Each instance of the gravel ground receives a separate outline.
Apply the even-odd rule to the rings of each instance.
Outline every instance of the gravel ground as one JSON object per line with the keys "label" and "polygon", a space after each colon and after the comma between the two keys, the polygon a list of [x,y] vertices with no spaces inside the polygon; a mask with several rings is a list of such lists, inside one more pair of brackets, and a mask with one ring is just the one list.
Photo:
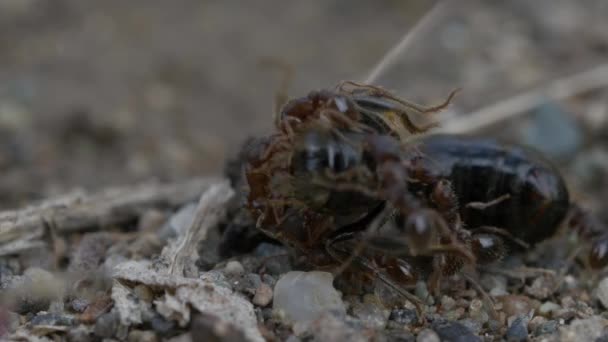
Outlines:
{"label": "gravel ground", "polygon": [[[293,4],[273,0],[251,3],[236,1],[121,1],[0,1],[0,171],[0,203],[5,209],[21,207],[78,188],[92,190],[150,180],[173,182],[203,175],[217,175],[247,136],[267,134],[271,128],[271,100],[278,83],[275,74],[258,68],[259,57],[270,56],[292,63],[297,73],[290,94],[332,86],[341,79],[360,79],[428,7],[425,1],[312,1]],[[258,235],[251,226],[238,241],[221,236],[227,226],[248,223],[227,199],[232,190],[221,182],[200,201],[211,209],[203,234],[191,223],[203,206],[195,203],[145,208],[127,223],[92,225],[89,230],[58,234],[52,227],[44,229],[44,247],[0,257],[0,335],[18,340],[63,340],[196,341],[205,338],[223,341],[257,340],[498,341],[602,341],[608,338],[608,272],[587,270],[581,260],[566,261],[577,248],[588,246],[571,234],[561,234],[525,253],[512,255],[498,265],[479,270],[479,282],[495,301],[496,317],[459,274],[444,283],[439,297],[430,297],[425,284],[420,282],[412,292],[427,304],[421,318],[410,303],[387,304],[392,293],[379,286],[365,293],[350,293],[327,273],[305,266],[291,250]],[[608,4],[603,0],[519,0],[502,3],[459,1],[377,81],[411,101],[435,103],[456,86],[463,89],[445,116],[446,121],[509,96],[608,61]],[[548,100],[525,115],[477,133],[533,145],[553,160],[565,176],[574,200],[608,223],[608,91],[599,88],[560,101]]]}

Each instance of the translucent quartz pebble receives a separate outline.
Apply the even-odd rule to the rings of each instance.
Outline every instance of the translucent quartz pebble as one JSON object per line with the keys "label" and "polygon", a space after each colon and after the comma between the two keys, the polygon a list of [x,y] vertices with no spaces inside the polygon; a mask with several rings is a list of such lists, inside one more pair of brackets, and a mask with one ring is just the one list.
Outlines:
{"label": "translucent quartz pebble", "polygon": [[332,311],[335,313],[345,314],[345,307],[340,294],[333,286],[333,277],[330,273],[317,271],[307,272],[293,271],[285,274],[278,280],[274,289],[273,308],[277,311],[281,311],[285,314],[286,318],[294,322],[302,322],[314,320],[320,316],[323,312]]}

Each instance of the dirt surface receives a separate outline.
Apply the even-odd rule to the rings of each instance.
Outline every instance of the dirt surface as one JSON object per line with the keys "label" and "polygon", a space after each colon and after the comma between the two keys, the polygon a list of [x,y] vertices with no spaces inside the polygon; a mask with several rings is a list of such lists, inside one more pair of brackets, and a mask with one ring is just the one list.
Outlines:
{"label": "dirt surface", "polygon": [[[279,72],[260,68],[259,61],[267,56],[291,64],[296,72],[288,93],[300,97],[313,89],[328,88],[345,79],[363,80],[388,49],[429,9],[428,1],[307,1],[292,3],[276,0],[255,1],[144,1],[10,0],[0,4],[0,209],[18,208],[80,187],[92,191],[154,180],[175,183],[206,175],[221,176],[226,160],[234,156],[246,137],[266,134],[272,130],[273,98],[279,86]],[[83,221],[98,220],[64,233],[48,216],[76,204],[86,208],[89,202],[77,196],[34,211],[40,224],[25,240],[39,243],[0,259],[0,288],[7,292],[0,306],[0,335],[97,341],[104,338],[179,341],[211,336],[223,341],[271,339],[282,340],[404,340],[435,341],[461,335],[474,342],[479,335],[485,340],[580,340],[606,338],[608,291],[606,271],[590,272],[581,260],[565,263],[581,242],[566,233],[527,253],[512,256],[497,268],[480,273],[480,284],[494,298],[499,317],[491,317],[476,292],[459,275],[444,284],[442,297],[430,299],[424,283],[411,292],[425,302],[426,317],[418,317],[412,306],[389,307],[368,296],[338,296],[339,310],[311,322],[293,325],[272,309],[279,283],[288,271],[305,269],[289,250],[252,234],[239,235],[230,245],[220,245],[226,226],[243,224],[239,215],[221,219],[230,190],[223,187],[219,199],[208,198],[214,220],[204,233],[187,230],[197,212],[191,198],[171,201],[143,188],[153,201],[133,190],[128,214],[113,206],[99,214],[121,218],[114,222],[79,216]],[[608,62],[608,3],[604,0],[555,0],[488,2],[455,0],[376,82],[406,99],[422,103],[439,103],[454,87],[462,89],[442,118],[450,119],[564,76],[574,74]],[[525,115],[474,133],[532,145],[560,167],[574,200],[608,223],[608,90],[599,88],[557,101],[549,98]],[[170,270],[196,247],[201,257],[183,265],[178,278]],[[0,224],[0,248],[17,238]],[[310,281],[331,297],[336,290],[312,276]],[[220,302],[235,310],[215,314],[206,309]],[[18,213],[0,219],[28,224]],[[180,246],[179,236],[192,238]],[[36,282],[50,284],[41,290]]]}

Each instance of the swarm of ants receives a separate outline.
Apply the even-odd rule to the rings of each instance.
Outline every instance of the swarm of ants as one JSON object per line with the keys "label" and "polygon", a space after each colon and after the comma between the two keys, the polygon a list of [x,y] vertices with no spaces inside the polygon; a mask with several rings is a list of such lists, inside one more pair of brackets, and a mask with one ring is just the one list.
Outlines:
{"label": "swarm of ants", "polygon": [[526,147],[505,144],[494,140],[447,134],[429,135],[437,123],[421,124],[414,117],[427,117],[446,108],[456,93],[452,92],[442,104],[426,107],[404,100],[377,86],[346,81],[329,90],[315,91],[277,107],[274,133],[248,142],[242,154],[244,162],[243,173],[247,209],[259,230],[293,249],[316,268],[327,269],[350,280],[349,284],[380,281],[423,311],[420,299],[407,291],[419,281],[426,281],[432,294],[439,296],[442,278],[461,274],[484,299],[490,312],[495,314],[491,299],[476,281],[475,270],[493,262],[498,262],[508,254],[521,252],[553,236],[561,226],[595,242],[588,247],[587,264],[590,268],[603,268],[608,262],[608,236],[594,218],[571,202],[563,179],[555,167],[538,153]]}

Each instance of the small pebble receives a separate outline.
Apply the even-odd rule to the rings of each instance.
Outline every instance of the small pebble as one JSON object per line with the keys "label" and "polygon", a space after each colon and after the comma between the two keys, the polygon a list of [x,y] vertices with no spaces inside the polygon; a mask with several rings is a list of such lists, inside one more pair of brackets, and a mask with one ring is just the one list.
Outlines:
{"label": "small pebble", "polygon": [[448,311],[453,309],[456,305],[456,301],[452,298],[448,296],[444,295],[443,295],[441,299],[441,307],[444,311]]}
{"label": "small pebble", "polygon": [[136,286],[133,290],[135,294],[139,299],[149,303],[153,301],[154,297],[154,296],[150,288],[144,285],[140,285],[142,284]]}
{"label": "small pebble", "polygon": [[157,336],[151,331],[150,331],[133,330],[129,332],[127,340],[129,342],[157,342],[158,340]]}
{"label": "small pebble", "polygon": [[254,304],[258,306],[263,307],[267,306],[272,300],[273,296],[273,291],[271,287],[265,283],[261,283],[259,287],[256,289],[255,294],[252,301],[253,303]]}
{"label": "small pebble", "polygon": [[91,332],[89,328],[84,325],[81,325],[69,330],[66,335],[66,337],[67,341],[72,342],[91,342],[96,341],[96,340]]}
{"label": "small pebble", "polygon": [[560,299],[561,306],[566,309],[571,309],[576,307],[576,302],[572,296],[565,296]]}
{"label": "small pebble", "polygon": [[502,321],[491,319],[493,320],[489,320],[487,324],[488,330],[494,333],[498,333],[503,326],[504,325],[500,322]]}
{"label": "small pebble", "polygon": [[261,278],[258,274],[254,273],[249,273],[240,277],[238,281],[234,283],[234,290],[250,295],[255,295],[257,289],[261,286],[262,282]]}
{"label": "small pebble", "polygon": [[386,332],[387,341],[396,342],[414,342],[416,341],[416,337],[410,332],[405,330],[392,330]]}
{"label": "small pebble", "polygon": [[595,316],[591,318],[580,320],[574,320],[569,324],[571,325],[559,327],[560,341],[594,341],[602,336],[604,332],[604,329],[608,323],[606,320],[598,316]]}
{"label": "small pebble", "polygon": [[333,286],[333,277],[330,273],[317,271],[307,272],[301,272],[293,271],[285,274],[279,279],[274,289],[273,306],[275,310],[283,311],[287,318],[295,322],[302,321],[309,321],[315,319],[325,312],[330,311],[340,314],[345,314],[346,310],[340,294]]}
{"label": "small pebble", "polygon": [[173,320],[168,320],[159,314],[155,314],[155,315],[150,321],[151,328],[158,333],[162,335],[166,335],[170,333],[175,328],[176,324]]}
{"label": "small pebble", "polygon": [[469,330],[475,334],[479,334],[481,331],[483,327],[483,323],[473,319],[468,318],[468,319],[459,320],[458,322],[469,329]]}
{"label": "small pebble", "polygon": [[70,303],[70,307],[74,312],[81,313],[85,311],[91,303],[87,300],[82,298],[74,298]]}
{"label": "small pebble", "polygon": [[535,279],[531,285],[525,287],[525,293],[535,298],[543,300],[551,296],[554,290],[555,286],[555,278],[547,276],[542,276]]}
{"label": "small pebble", "polygon": [[509,295],[505,296],[499,297],[500,302],[503,304],[503,312],[508,316],[518,316],[528,314],[534,306],[532,302],[528,297],[520,295]]}
{"label": "small pebble", "polygon": [[511,323],[506,332],[505,337],[508,342],[525,342],[528,337],[528,331],[527,327],[529,320],[528,316],[519,316]]}
{"label": "small pebble", "polygon": [[482,276],[480,281],[482,286],[488,291],[491,296],[496,297],[508,294],[507,289],[507,277],[500,275],[486,274]]}
{"label": "small pebble", "polygon": [[477,336],[463,324],[456,322],[446,321],[433,322],[432,329],[435,331],[442,341],[465,342],[481,342],[481,339]]}
{"label": "small pebble", "polygon": [[377,303],[369,300],[365,300],[362,302],[357,302],[353,303],[351,308],[353,315],[362,321],[364,325],[368,327],[378,329],[382,329],[385,327],[390,316],[390,312],[383,307]]}
{"label": "small pebble", "polygon": [[103,338],[110,338],[114,336],[118,328],[119,324],[119,316],[116,312],[112,311],[100,316],[95,323],[94,332],[96,336]]}
{"label": "small pebble", "polygon": [[234,276],[238,276],[244,274],[245,270],[243,266],[240,262],[236,261],[230,261],[226,264],[225,269],[225,273],[228,275]]}
{"label": "small pebble", "polygon": [[262,279],[262,281],[271,287],[273,287],[276,285],[276,281],[277,281],[274,277],[268,274],[264,274],[261,279]]}
{"label": "small pebble", "polygon": [[393,309],[390,314],[389,319],[403,325],[410,325],[415,324],[418,320],[418,316],[416,310],[412,309],[404,308],[398,309]]}
{"label": "small pebble", "polygon": [[474,299],[470,301],[469,309],[469,313],[470,317],[479,321],[483,323],[487,322],[489,318],[487,313],[484,309],[483,301],[479,299]]}
{"label": "small pebble", "polygon": [[113,242],[112,236],[106,232],[96,232],[85,234],[77,246],[68,268],[69,272],[81,272],[85,273],[90,272],[94,272],[103,263],[106,258],[106,251],[112,246]]}
{"label": "small pebble", "polygon": [[434,331],[429,329],[425,329],[420,332],[416,338],[416,342],[441,342],[439,335]]}
{"label": "small pebble", "polygon": [[546,317],[551,317],[553,313],[562,308],[561,307],[561,306],[553,302],[548,301],[542,304],[539,308],[538,313]]}
{"label": "small pebble", "polygon": [[534,331],[534,334],[537,336],[548,334],[552,334],[557,330],[559,326],[557,321],[553,320],[551,320],[538,325]]}
{"label": "small pebble", "polygon": [[597,293],[596,295],[597,297],[604,307],[604,308],[608,308],[608,277],[606,277],[601,280],[598,285],[597,289]]}
{"label": "small pebble", "polygon": [[528,325],[528,329],[531,331],[535,331],[536,328],[547,321],[547,320],[545,317],[541,316],[535,316],[529,321]]}
{"label": "small pebble", "polygon": [[191,340],[192,342],[201,341],[247,341],[248,339],[244,333],[235,323],[222,320],[217,317],[210,314],[204,314],[197,314],[192,318],[190,326]]}
{"label": "small pebble", "polygon": [[465,313],[465,309],[460,307],[453,310],[446,312],[444,316],[445,316],[445,319],[450,320],[458,320],[463,317]]}

